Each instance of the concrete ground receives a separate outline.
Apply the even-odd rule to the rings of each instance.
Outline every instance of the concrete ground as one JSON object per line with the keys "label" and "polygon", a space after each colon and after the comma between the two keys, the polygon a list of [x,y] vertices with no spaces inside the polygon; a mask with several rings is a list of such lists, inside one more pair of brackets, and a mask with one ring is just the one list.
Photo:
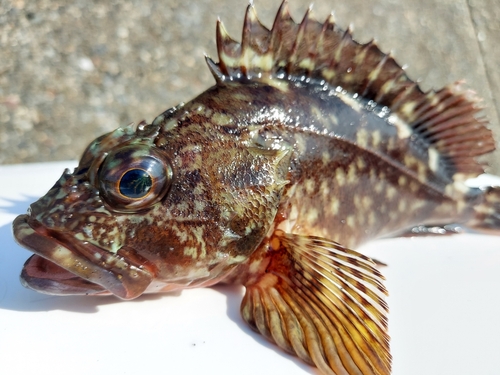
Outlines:
{"label": "concrete ground", "polygon": [[[215,21],[219,15],[234,38],[239,39],[244,12],[249,0],[156,1],[152,0],[113,1],[61,0],[0,0],[0,164],[46,161],[78,158],[88,142],[101,134],[119,126],[145,119],[149,121],[169,107],[188,100],[214,83],[204,61],[203,52],[215,57]],[[355,39],[364,42],[376,37],[383,51],[393,51],[400,64],[407,64],[409,76],[420,80],[424,89],[439,88],[447,83],[462,79],[484,99],[485,110],[498,139],[500,139],[500,47],[500,0],[314,0],[314,14],[323,21],[333,9],[341,28],[353,24]],[[255,0],[256,9],[264,24],[270,26],[281,0]],[[300,21],[311,0],[290,0],[291,13]],[[500,173],[500,151],[489,158],[492,165],[491,172]]]}

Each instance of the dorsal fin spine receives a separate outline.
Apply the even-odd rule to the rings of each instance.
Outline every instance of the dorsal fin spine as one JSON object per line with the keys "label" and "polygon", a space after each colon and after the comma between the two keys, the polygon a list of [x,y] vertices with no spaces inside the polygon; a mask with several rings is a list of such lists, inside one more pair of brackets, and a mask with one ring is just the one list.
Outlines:
{"label": "dorsal fin spine", "polygon": [[224,75],[229,75],[229,71],[225,60],[227,60],[226,55],[226,47],[229,43],[234,42],[229,36],[227,32],[220,19],[218,19],[216,26],[216,39],[219,61],[218,65],[221,71]]}
{"label": "dorsal fin spine", "polygon": [[220,67],[207,55],[205,55],[205,60],[210,71],[212,75],[218,84],[222,83],[225,79],[225,76],[220,69]]}
{"label": "dorsal fin spine", "polygon": [[277,14],[271,31],[270,50],[273,50],[274,70],[278,70],[281,68],[287,68],[288,57],[286,49],[283,58],[281,56],[283,50],[290,41],[283,36],[288,33],[295,35],[297,26],[290,16],[288,5],[288,1],[283,1]]}
{"label": "dorsal fin spine", "polygon": [[[304,37],[306,30],[309,17],[310,8],[308,8],[302,21],[299,25],[295,40],[292,47],[289,59],[287,70],[289,73],[293,71],[294,66],[298,66],[299,64],[307,59],[309,60],[307,57],[299,61],[299,49],[303,42]],[[306,71],[309,69],[305,69]]]}

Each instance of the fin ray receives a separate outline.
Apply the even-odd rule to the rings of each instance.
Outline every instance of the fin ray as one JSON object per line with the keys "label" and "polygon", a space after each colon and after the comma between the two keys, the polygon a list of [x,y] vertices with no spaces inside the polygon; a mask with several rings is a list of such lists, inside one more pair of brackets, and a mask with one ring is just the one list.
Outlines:
{"label": "fin ray", "polygon": [[316,237],[307,237],[276,231],[271,240],[272,245],[271,260],[266,272],[245,285],[247,289],[241,308],[243,318],[255,329],[287,351],[295,354],[308,363],[312,363],[327,374],[362,375],[386,375],[390,374],[391,360],[387,330],[387,307],[383,298],[387,293],[382,284],[382,277],[369,258],[330,241]]}
{"label": "fin ray", "polygon": [[313,278],[303,277],[300,273],[294,276],[296,280],[306,287],[310,291],[314,290],[313,294],[336,318],[344,328],[353,341],[357,343],[357,347],[375,361],[378,359],[374,354],[374,347],[379,351],[383,345],[388,344],[388,337],[383,327],[377,326],[377,319],[361,311],[348,302],[349,294],[341,287],[335,288],[324,275],[314,273],[310,273],[305,270],[304,274],[312,274]]}
{"label": "fin ray", "polygon": [[[385,318],[385,314],[388,310],[387,305],[378,295],[373,293],[360,282],[351,277],[343,271],[338,270],[343,276],[328,275],[328,270],[327,266],[312,259],[308,260],[318,267],[310,268],[324,278],[329,277],[336,287],[342,290],[349,300],[350,301],[343,301],[352,309],[357,309],[356,313],[358,316],[364,314],[369,315],[371,320],[375,322],[379,329],[387,329],[387,321]],[[330,289],[328,285],[323,284],[325,288]],[[331,294],[334,291],[330,290]]]}

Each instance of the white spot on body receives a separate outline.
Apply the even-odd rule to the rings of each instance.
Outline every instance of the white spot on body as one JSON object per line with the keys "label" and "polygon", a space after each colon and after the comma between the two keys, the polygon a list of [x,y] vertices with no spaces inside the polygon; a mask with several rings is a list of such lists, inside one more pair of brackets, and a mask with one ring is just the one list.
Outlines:
{"label": "white spot on body", "polygon": [[193,190],[193,194],[198,195],[202,195],[205,191],[205,185],[201,182],[199,182],[195,187]]}
{"label": "white spot on body", "polygon": [[397,191],[392,185],[388,185],[386,189],[386,197],[389,199],[393,199],[396,195]]}
{"label": "white spot on body", "polygon": [[404,163],[408,168],[413,169],[413,166],[417,164],[418,163],[417,159],[412,156],[413,155],[408,154],[404,156]]}
{"label": "white spot on body", "polygon": [[179,242],[183,243],[187,241],[188,238],[187,233],[186,233],[178,228],[177,225],[172,225],[171,228],[174,233],[175,231],[175,233],[179,240]]}
{"label": "white spot on body", "polygon": [[422,163],[418,163],[417,168],[417,174],[420,181],[425,182],[427,179],[427,170],[426,166]]}
{"label": "white spot on body", "polygon": [[439,163],[439,155],[438,151],[434,148],[433,147],[429,147],[428,152],[428,159],[429,167],[433,172],[437,172],[438,171]]}
{"label": "white spot on body", "polygon": [[313,194],[315,187],[315,181],[312,179],[307,179],[305,182],[305,189],[307,194]]}
{"label": "white spot on body", "polygon": [[415,181],[412,180],[409,185],[410,190],[414,193],[418,191],[419,189],[419,184]]}
{"label": "white spot on body", "polygon": [[346,94],[341,93],[338,97],[347,105],[357,112],[360,113],[362,109],[360,102],[355,99],[349,94],[348,93]]}
{"label": "white spot on body", "polygon": [[199,227],[194,226],[196,227],[191,227],[191,230],[197,242],[199,243],[201,252],[200,255],[201,258],[205,258],[207,252],[206,251],[206,243],[204,239],[205,226],[197,226]]}
{"label": "white spot on body", "polygon": [[330,206],[331,214],[334,216],[338,214],[339,213],[340,203],[338,199],[336,198],[332,198],[331,201]]}
{"label": "white spot on body", "polygon": [[366,163],[363,157],[361,156],[360,156],[356,158],[356,164],[359,170],[361,170],[365,168],[366,167]]}
{"label": "white spot on body", "polygon": [[185,247],[184,250],[183,254],[186,256],[190,256],[192,259],[196,259],[197,257],[197,249],[194,247]]}
{"label": "white spot on body", "polygon": [[233,118],[231,116],[218,112],[217,112],[213,114],[211,118],[211,121],[217,125],[222,126],[230,124],[233,122]]}
{"label": "white spot on body", "polygon": [[322,160],[323,164],[327,165],[331,160],[331,157],[329,152],[327,151],[323,151],[322,156]]}
{"label": "white spot on body", "polygon": [[354,228],[355,226],[355,219],[354,215],[349,215],[346,219],[346,223],[349,227]]}
{"label": "white spot on body", "polygon": [[362,205],[366,210],[370,209],[373,203],[373,199],[370,196],[366,195],[362,197]]}
{"label": "white spot on body", "polygon": [[182,202],[178,204],[174,207],[179,211],[182,212],[188,210],[189,206],[188,208],[188,203],[186,202]]}
{"label": "white spot on body", "polygon": [[200,213],[204,210],[206,206],[205,202],[200,200],[196,200],[194,206],[196,212]]}
{"label": "white spot on body", "polygon": [[378,148],[380,144],[381,140],[381,135],[380,131],[377,130],[372,133],[372,144],[374,148]]}
{"label": "white spot on body", "polygon": [[342,168],[338,168],[335,173],[335,179],[337,183],[339,186],[343,186],[346,182],[346,176],[344,171]]}
{"label": "white spot on body", "polygon": [[397,148],[397,146],[396,137],[389,137],[387,141],[385,143],[387,150],[393,150]]}
{"label": "white spot on body", "polygon": [[356,141],[358,145],[364,148],[366,148],[368,145],[369,135],[366,129],[362,128],[357,132],[356,137]]}
{"label": "white spot on body", "polygon": [[330,193],[330,189],[326,180],[323,180],[321,183],[320,188],[320,192],[323,198],[325,199],[329,197]]}
{"label": "white spot on body", "polygon": [[413,131],[409,125],[397,116],[393,114],[389,116],[388,120],[389,124],[391,124],[395,126],[397,131],[398,137],[401,139],[406,139],[410,137],[412,135]]}
{"label": "white spot on body", "polygon": [[467,194],[470,190],[470,188],[461,181],[455,181],[455,182],[448,184],[445,188],[445,194],[450,197],[451,197],[456,200],[463,200],[463,196]]}
{"label": "white spot on body", "polygon": [[426,205],[426,201],[422,200],[413,200],[411,203],[411,211],[415,211],[425,206]]}
{"label": "white spot on body", "polygon": [[312,225],[315,224],[319,216],[319,212],[316,208],[312,207],[309,207],[307,211],[306,219],[308,224]]}
{"label": "white spot on body", "polygon": [[351,163],[348,168],[347,182],[351,184],[357,182],[357,174],[356,167],[355,165]]}

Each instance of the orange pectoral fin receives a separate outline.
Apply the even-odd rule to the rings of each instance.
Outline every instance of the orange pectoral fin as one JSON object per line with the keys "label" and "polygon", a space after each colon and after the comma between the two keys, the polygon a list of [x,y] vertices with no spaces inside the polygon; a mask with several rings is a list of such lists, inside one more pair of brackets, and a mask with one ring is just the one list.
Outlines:
{"label": "orange pectoral fin", "polygon": [[266,272],[246,285],[247,290],[241,308],[243,318],[253,328],[285,350],[316,366],[327,375],[388,375],[391,371],[391,359],[387,329],[387,306],[383,298],[387,293],[382,284],[383,278],[370,259],[331,241],[316,237],[306,237],[277,231],[270,242],[271,251],[268,256],[272,257]]}

